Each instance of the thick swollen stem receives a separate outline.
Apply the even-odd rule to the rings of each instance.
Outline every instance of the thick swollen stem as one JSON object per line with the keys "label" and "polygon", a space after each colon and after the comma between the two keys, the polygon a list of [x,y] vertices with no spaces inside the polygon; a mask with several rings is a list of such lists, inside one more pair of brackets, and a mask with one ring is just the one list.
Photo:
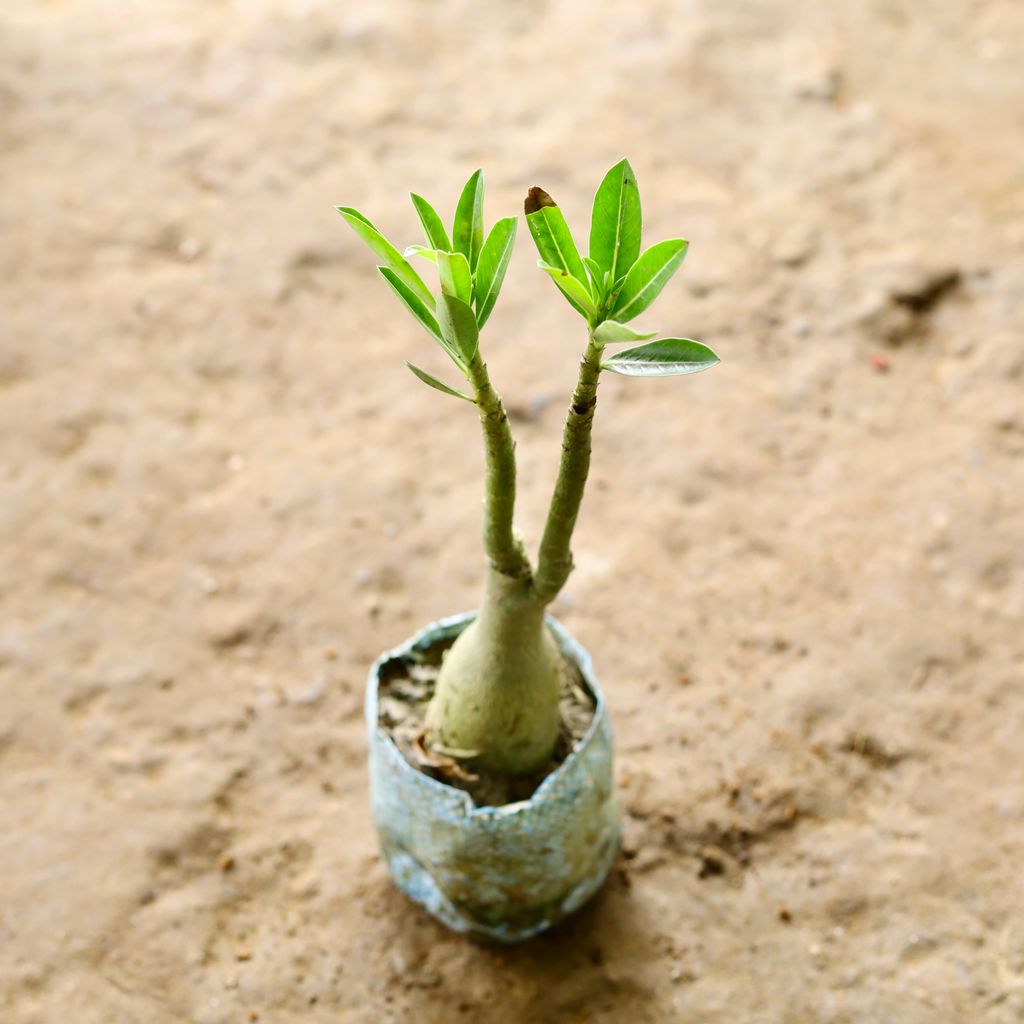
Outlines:
{"label": "thick swollen stem", "polygon": [[591,330],[586,351],[581,361],[578,380],[565,422],[559,471],[540,547],[538,564],[534,580],[534,590],[539,600],[546,605],[557,596],[572,571],[573,562],[570,544],[583,496],[590,465],[592,424],[595,411],[603,345],[595,340]]}
{"label": "thick swollen stem", "polygon": [[478,352],[468,369],[474,389],[484,437],[486,464],[484,539],[485,550],[491,566],[498,574],[512,578],[529,580],[532,568],[521,542],[514,534],[513,523],[516,488],[515,445],[501,398],[491,385],[486,366]]}
{"label": "thick swollen stem", "polygon": [[529,774],[543,769],[551,760],[560,729],[559,698],[561,683],[561,657],[544,622],[544,604],[535,598],[529,579],[514,579],[491,570],[481,612],[446,654],[426,721],[435,745],[456,755],[473,759],[473,764],[487,770],[512,775]]}

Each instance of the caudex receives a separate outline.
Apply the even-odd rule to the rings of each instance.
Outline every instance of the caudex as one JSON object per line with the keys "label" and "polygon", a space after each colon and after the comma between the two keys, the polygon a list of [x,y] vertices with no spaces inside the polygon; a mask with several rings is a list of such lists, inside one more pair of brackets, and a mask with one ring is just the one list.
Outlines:
{"label": "caudex", "polygon": [[[467,391],[452,387],[409,362],[409,369],[428,386],[477,406],[485,448],[486,479],[483,539],[489,566],[483,600],[476,619],[460,635],[445,657],[426,719],[432,744],[485,770],[512,775],[534,773],[550,763],[560,730],[561,657],[545,624],[545,609],[563,588],[573,568],[571,540],[584,493],[591,456],[591,433],[601,373],[605,371],[638,378],[690,374],[713,366],[719,358],[696,340],[656,337],[626,325],[652,304],[684,259],[689,244],[681,238],[660,241],[641,252],[642,216],[636,176],[624,159],[609,170],[594,196],[588,256],[581,256],[559,206],[541,187],[530,188],[525,201],[526,221],[540,255],[538,263],[585,322],[587,340],[565,421],[558,474],[535,562],[530,557],[513,522],[516,491],[515,447],[503,401],[491,382],[478,338],[494,307],[513,250],[517,218],[502,218],[484,236],[484,179],[479,169],[468,179],[457,204],[451,237],[433,207],[416,193],[411,196],[427,242],[399,252],[360,212],[348,207],[336,208],[380,260],[379,272],[416,319],[447,354],[468,385]],[[435,265],[440,288],[435,295],[411,264],[413,256]],[[608,345],[645,342],[609,355]]]}

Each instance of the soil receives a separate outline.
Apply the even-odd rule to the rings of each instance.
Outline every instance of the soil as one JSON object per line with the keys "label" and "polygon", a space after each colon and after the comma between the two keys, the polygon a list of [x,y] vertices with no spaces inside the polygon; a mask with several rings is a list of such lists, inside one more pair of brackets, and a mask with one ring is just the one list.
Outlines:
{"label": "soil", "polygon": [[[1024,1017],[1024,515],[1024,10],[1016,0],[839,0],[823,5],[714,0],[333,3],[328,0],[7,0],[0,14],[0,702],[0,1019],[6,1024],[387,1024],[609,1024],[678,1021],[705,1024],[1018,1024]],[[486,168],[488,220],[518,211],[529,185],[550,191],[582,239],[601,174],[625,154],[639,175],[648,242],[681,234],[691,241],[686,264],[638,326],[706,341],[723,364],[693,378],[601,381],[590,490],[578,525],[575,572],[553,612],[593,655],[615,728],[626,849],[603,895],[555,932],[516,949],[481,948],[447,932],[396,892],[378,858],[367,805],[362,687],[372,660],[429,621],[475,606],[484,575],[479,536],[482,455],[472,407],[422,386],[402,365],[408,359],[451,381],[442,355],[379,280],[369,254],[330,206],[355,205],[402,246],[419,240],[409,189],[450,211],[471,170]],[[577,317],[540,271],[523,224],[507,282],[482,338],[490,369],[512,412],[521,466],[518,523],[534,547],[557,464],[561,420],[584,341]]]}
{"label": "soil", "polygon": [[426,728],[427,707],[433,696],[444,654],[454,641],[447,640],[387,661],[380,668],[379,722],[411,766],[440,781],[468,792],[476,806],[499,806],[528,799],[547,776],[560,766],[586,734],[593,720],[596,702],[577,665],[567,659],[562,659],[559,709],[562,728],[549,764],[529,775],[511,776],[482,769],[470,755],[437,748]]}

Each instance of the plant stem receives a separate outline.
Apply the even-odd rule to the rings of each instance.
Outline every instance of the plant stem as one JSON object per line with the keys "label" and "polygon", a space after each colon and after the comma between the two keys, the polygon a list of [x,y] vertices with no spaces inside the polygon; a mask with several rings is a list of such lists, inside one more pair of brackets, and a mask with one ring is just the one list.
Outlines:
{"label": "plant stem", "polygon": [[474,389],[484,436],[486,469],[485,498],[485,512],[483,534],[485,550],[492,568],[500,575],[516,579],[530,579],[531,566],[522,543],[515,535],[513,521],[516,490],[515,444],[501,398],[491,385],[486,366],[478,352],[468,369]]}
{"label": "plant stem", "polygon": [[557,596],[572,571],[573,562],[570,544],[584,492],[590,464],[592,423],[595,411],[603,345],[595,340],[591,329],[586,350],[580,364],[579,375],[565,422],[559,471],[540,546],[538,563],[533,585],[538,598],[546,605]]}
{"label": "plant stem", "polygon": [[445,656],[426,720],[431,733],[444,747],[471,752],[475,766],[511,775],[535,772],[549,763],[559,734],[560,655],[544,623],[544,609],[564,585],[572,567],[570,541],[582,499],[590,462],[590,439],[603,346],[595,341],[591,332],[565,425],[560,468],[542,540],[537,574],[532,576],[529,558],[513,530],[516,471],[514,443],[501,399],[491,386],[485,365],[477,354],[469,368],[484,433],[486,458],[485,545],[491,568],[479,616],[457,639]]}

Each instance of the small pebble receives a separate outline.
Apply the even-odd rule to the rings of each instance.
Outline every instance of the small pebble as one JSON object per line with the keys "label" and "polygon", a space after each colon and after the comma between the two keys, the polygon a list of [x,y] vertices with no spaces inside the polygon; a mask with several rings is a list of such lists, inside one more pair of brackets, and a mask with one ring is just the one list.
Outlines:
{"label": "small pebble", "polygon": [[322,677],[318,677],[310,686],[303,690],[293,694],[289,694],[287,699],[290,704],[298,706],[310,706],[319,702],[324,695],[326,687],[326,680]]}
{"label": "small pebble", "polygon": [[197,239],[193,237],[187,237],[183,239],[178,247],[178,252],[182,259],[189,262],[195,259],[204,252],[205,246]]}

